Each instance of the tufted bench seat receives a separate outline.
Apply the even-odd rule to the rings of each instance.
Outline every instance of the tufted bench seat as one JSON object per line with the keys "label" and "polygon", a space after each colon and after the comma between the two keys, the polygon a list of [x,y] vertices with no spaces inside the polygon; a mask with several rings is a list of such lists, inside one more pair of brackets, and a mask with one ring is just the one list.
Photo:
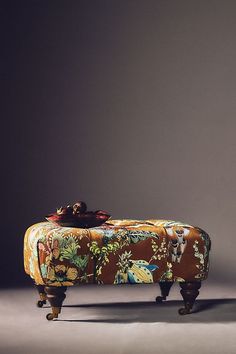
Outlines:
{"label": "tufted bench seat", "polygon": [[211,242],[208,234],[199,228],[184,223],[165,220],[116,220],[110,219],[101,226],[90,228],[61,227],[49,222],[42,222],[29,227],[25,233],[24,244],[24,265],[26,273],[33,278],[40,295],[40,299],[37,304],[41,308],[48,299],[53,311],[47,315],[47,319],[51,320],[58,317],[65,295],[66,287],[78,284],[131,284],[160,283],[161,295],[156,298],[158,302],[166,299],[173,282],[179,282],[185,306],[179,310],[180,315],[190,313],[201,286],[201,281],[207,278],[209,265],[209,254]]}

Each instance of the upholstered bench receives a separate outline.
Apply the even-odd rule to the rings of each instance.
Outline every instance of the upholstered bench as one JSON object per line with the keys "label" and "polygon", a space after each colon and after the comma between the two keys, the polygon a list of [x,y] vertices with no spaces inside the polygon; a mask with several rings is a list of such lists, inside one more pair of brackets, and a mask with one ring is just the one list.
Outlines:
{"label": "upholstered bench", "polygon": [[178,311],[181,315],[190,313],[201,286],[201,281],[207,278],[209,263],[209,254],[211,243],[208,234],[199,228],[184,223],[165,220],[114,220],[110,219],[101,226],[89,228],[61,227],[49,222],[42,222],[29,227],[25,234],[24,245],[24,265],[26,273],[33,278],[40,295],[40,299],[37,304],[40,308],[48,300],[53,311],[47,315],[47,319],[51,320],[58,317],[65,295],[66,287],[78,284],[130,284],[159,283],[161,290],[161,295],[156,298],[157,302],[165,300],[169,293],[171,287],[174,282],[179,282],[185,306]]}

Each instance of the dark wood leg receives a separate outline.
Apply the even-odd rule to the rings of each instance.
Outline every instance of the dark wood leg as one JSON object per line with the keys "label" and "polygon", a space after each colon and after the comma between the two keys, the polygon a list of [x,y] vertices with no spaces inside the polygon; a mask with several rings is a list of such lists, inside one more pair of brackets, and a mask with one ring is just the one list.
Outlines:
{"label": "dark wood leg", "polygon": [[166,300],[166,298],[169,294],[171,288],[173,284],[173,282],[169,282],[165,281],[163,282],[159,282],[159,284],[161,291],[161,296],[157,296],[156,298],[156,302],[159,303],[163,301],[164,300]]}
{"label": "dark wood leg", "polygon": [[50,304],[52,309],[52,313],[47,314],[46,318],[49,320],[53,320],[54,318],[58,318],[58,315],[61,311],[61,307],[64,300],[66,296],[65,292],[67,288],[68,287],[62,286],[57,287],[53,286],[46,286],[45,289],[47,296],[47,300],[48,300]]}
{"label": "dark wood leg", "polygon": [[180,292],[183,298],[185,307],[179,309],[179,314],[182,315],[188,314],[191,313],[191,310],[197,297],[199,294],[199,290],[201,286],[201,282],[199,281],[195,281],[197,282],[180,282],[181,291]]}
{"label": "dark wood leg", "polygon": [[39,294],[40,300],[39,299],[36,303],[37,307],[43,307],[44,304],[46,304],[46,298],[45,287],[46,286],[42,285],[35,284],[35,288],[36,288]]}

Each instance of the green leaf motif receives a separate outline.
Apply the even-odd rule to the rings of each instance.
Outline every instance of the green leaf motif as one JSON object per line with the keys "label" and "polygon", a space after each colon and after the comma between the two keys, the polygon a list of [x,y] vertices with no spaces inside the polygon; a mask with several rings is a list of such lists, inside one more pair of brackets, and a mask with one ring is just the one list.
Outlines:
{"label": "green leaf motif", "polygon": [[81,247],[80,246],[74,242],[74,243],[69,244],[69,245],[62,249],[61,248],[60,257],[61,261],[63,259],[73,260],[77,255],[77,249]]}
{"label": "green leaf motif", "polygon": [[83,271],[86,267],[88,263],[89,259],[89,255],[79,255],[81,256],[77,256],[73,261],[74,264]]}
{"label": "green leaf motif", "polygon": [[69,261],[83,271],[86,267],[89,259],[89,255],[77,255],[77,250],[81,247],[75,242],[71,241],[71,242],[61,249],[60,256],[60,261],[62,261],[65,259],[69,260]]}
{"label": "green leaf motif", "polygon": [[159,235],[153,232],[149,231],[142,231],[128,230],[127,233],[127,235],[130,239],[130,243],[137,243],[141,241],[143,241],[149,238],[154,238],[159,239]]}

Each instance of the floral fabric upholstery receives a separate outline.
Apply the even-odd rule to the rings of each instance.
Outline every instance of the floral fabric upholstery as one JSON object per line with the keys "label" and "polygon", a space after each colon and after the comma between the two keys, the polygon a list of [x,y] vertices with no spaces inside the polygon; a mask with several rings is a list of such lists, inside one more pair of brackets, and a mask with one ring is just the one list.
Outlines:
{"label": "floral fabric upholstery", "polygon": [[83,284],[89,283],[108,284],[139,283],[150,283],[164,281],[198,281],[203,280],[207,277],[209,265],[209,252],[211,243],[208,234],[199,228],[184,223],[165,220],[110,220],[101,226],[87,229],[66,227],[60,227],[48,222],[41,222],[30,227],[26,232],[24,240],[24,264],[26,273],[30,275],[37,284],[56,286],[71,286],[76,283]]}

